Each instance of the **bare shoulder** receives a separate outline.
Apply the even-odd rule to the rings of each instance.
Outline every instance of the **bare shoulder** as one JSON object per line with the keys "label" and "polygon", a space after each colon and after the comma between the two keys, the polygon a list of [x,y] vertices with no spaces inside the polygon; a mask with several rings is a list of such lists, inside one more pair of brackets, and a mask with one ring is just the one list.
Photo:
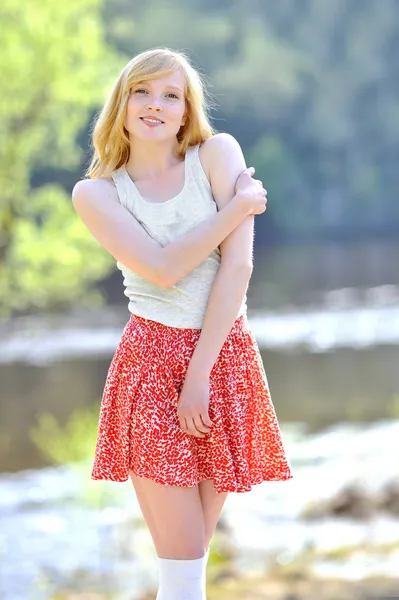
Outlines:
{"label": "bare shoulder", "polygon": [[95,179],[84,179],[77,182],[72,191],[72,201],[76,209],[81,205],[85,205],[92,202],[99,203],[106,201],[113,200],[118,201],[116,186],[111,178],[99,178]]}
{"label": "bare shoulder", "polygon": [[228,133],[223,132],[214,135],[214,136],[206,140],[201,146],[199,152],[200,158],[205,172],[209,180],[211,180],[213,174],[229,161],[239,162],[241,170],[245,170],[245,161],[241,147],[235,137]]}
{"label": "bare shoulder", "polygon": [[222,149],[233,148],[241,148],[238,142],[234,136],[228,133],[224,132],[220,132],[209,138],[202,144],[201,149],[204,149],[206,153],[214,152],[218,152]]}

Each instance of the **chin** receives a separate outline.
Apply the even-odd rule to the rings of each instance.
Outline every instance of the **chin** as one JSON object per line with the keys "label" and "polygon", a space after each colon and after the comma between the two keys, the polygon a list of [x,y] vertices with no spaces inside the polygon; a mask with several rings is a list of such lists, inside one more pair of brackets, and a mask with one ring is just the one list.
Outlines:
{"label": "chin", "polygon": [[165,141],[170,139],[171,140],[175,140],[178,132],[175,133],[165,132],[162,133],[158,131],[155,131],[159,128],[155,128],[151,131],[150,127],[148,131],[132,132],[131,135],[133,137],[140,140],[147,141],[153,139]]}

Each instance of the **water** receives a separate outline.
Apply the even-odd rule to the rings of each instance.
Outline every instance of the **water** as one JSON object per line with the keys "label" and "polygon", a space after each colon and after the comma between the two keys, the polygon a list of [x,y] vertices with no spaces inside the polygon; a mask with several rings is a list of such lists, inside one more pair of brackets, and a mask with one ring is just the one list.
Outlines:
{"label": "water", "polygon": [[[293,427],[282,430],[294,468],[294,479],[284,482],[270,482],[255,486],[249,494],[230,494],[223,511],[223,521],[230,530],[231,541],[237,548],[236,566],[239,572],[255,571],[274,560],[282,564],[290,562],[299,553],[310,547],[321,556],[314,569],[350,579],[374,575],[395,576],[399,567],[399,520],[384,504],[389,484],[397,478],[397,454],[399,434],[399,420],[371,424],[341,425],[325,431],[309,435],[303,427]],[[84,464],[77,471],[62,467],[0,476],[0,506],[2,562],[1,566],[2,598],[8,600],[23,598],[48,599],[60,586],[69,586],[84,576],[83,584],[119,588],[123,598],[138,599],[140,591],[156,585],[156,559],[149,533],[140,522],[140,510],[130,483],[89,482],[90,464]],[[318,509],[354,484],[369,503],[369,511],[361,518],[335,517],[327,512],[311,519],[310,509]],[[368,551],[361,561],[357,553],[345,557],[345,564],[323,558],[326,552],[353,545]],[[397,550],[380,555],[377,549],[385,545],[394,546]],[[123,596],[122,590],[129,591],[130,596]]]}
{"label": "water", "polygon": [[[238,548],[237,567],[244,572],[262,566],[266,557],[273,556],[282,565],[306,547],[313,546],[321,552],[344,545],[361,544],[365,547],[399,543],[398,517],[382,503],[390,482],[396,484],[399,429],[399,263],[393,257],[398,256],[399,244],[374,243],[342,246],[297,247],[259,250],[248,296],[249,320],[260,346],[274,402],[294,468],[295,479],[281,483],[273,482],[256,486],[250,494],[231,494],[223,512]],[[137,524],[140,512],[130,484],[109,484],[89,481],[90,464],[78,471],[47,466],[28,435],[41,413],[50,411],[62,425],[77,408],[99,402],[111,357],[129,315],[125,305],[104,310],[49,317],[29,317],[1,325],[0,352],[1,402],[0,445],[0,506],[0,596],[6,600],[26,599],[47,600],[56,589],[78,579],[89,585],[112,586],[113,579],[127,585],[133,595],[156,582],[154,554],[147,530]],[[362,577],[366,573],[399,572],[398,551],[382,557],[368,552],[367,557],[351,556],[340,562],[320,559],[314,569],[346,578]],[[349,485],[357,486],[371,507],[369,516],[359,520],[347,515],[337,519],[328,514],[307,521],[303,515],[335,497]]]}
{"label": "water", "polygon": [[[356,318],[348,314],[317,311],[297,312],[287,315],[277,313],[255,314],[248,320],[259,342],[278,417],[283,422],[306,422],[313,431],[340,421],[367,421],[394,416],[399,410],[398,400],[399,380],[399,345],[379,337],[382,330],[391,332],[391,338],[395,335],[394,307],[368,308],[367,330],[374,343],[360,344],[359,340],[365,337],[362,327],[355,324],[362,321],[360,308]],[[1,349],[3,362],[0,366],[0,376],[2,383],[2,416],[0,428],[0,472],[45,466],[28,434],[42,412],[51,412],[62,425],[74,410],[100,400],[109,364],[127,317],[125,310],[115,310],[113,325],[78,328],[69,324],[74,318],[64,318],[61,324],[43,325],[35,329],[25,322],[18,333],[8,333],[10,342],[5,337]],[[324,341],[323,346],[315,344],[315,331]],[[325,339],[331,340],[327,349]]]}
{"label": "water", "polygon": [[[278,417],[281,422],[306,422],[311,431],[317,431],[336,422],[365,421],[390,418],[399,412],[399,284],[399,262],[393,259],[399,252],[399,243],[379,243],[307,246],[259,249],[256,254],[255,267],[248,293],[249,321],[260,347]],[[0,472],[42,467],[46,464],[28,435],[41,413],[50,411],[62,425],[74,410],[100,400],[104,383],[111,358],[129,315],[125,301],[122,305],[88,313],[76,311],[69,315],[25,317],[0,326],[1,421],[0,426]]]}

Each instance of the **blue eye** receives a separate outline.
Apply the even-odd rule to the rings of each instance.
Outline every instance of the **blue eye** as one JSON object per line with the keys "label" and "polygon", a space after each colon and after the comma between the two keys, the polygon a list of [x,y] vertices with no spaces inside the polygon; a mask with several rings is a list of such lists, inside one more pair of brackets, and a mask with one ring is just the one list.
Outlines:
{"label": "blue eye", "polygon": [[[146,93],[148,91],[143,88],[138,88],[140,89],[137,89],[133,92],[136,94],[140,92],[142,92]],[[178,99],[178,96],[176,94],[172,93],[168,93],[167,95],[169,96],[173,96],[176,99]]]}

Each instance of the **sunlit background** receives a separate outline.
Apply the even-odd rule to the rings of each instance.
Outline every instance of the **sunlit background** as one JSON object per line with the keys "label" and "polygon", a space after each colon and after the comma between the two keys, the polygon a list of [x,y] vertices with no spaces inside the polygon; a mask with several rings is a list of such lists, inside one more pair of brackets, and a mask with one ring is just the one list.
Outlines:
{"label": "sunlit background", "polygon": [[83,0],[54,1],[3,0],[0,6],[0,112],[0,335],[1,402],[0,407],[0,596],[3,600],[154,600],[157,586],[156,555],[131,485],[90,481],[101,394],[110,361],[129,315],[121,275],[112,259],[90,236],[73,211],[70,195],[90,159],[89,132],[94,117],[123,66],[137,51],[160,46],[184,50],[204,76],[213,105],[212,121],[216,129],[234,134],[268,191],[268,212],[256,218],[255,267],[248,293],[249,319],[261,351],[294,475],[291,481],[264,483],[246,494],[229,494],[213,543],[208,572],[208,599],[323,600],[376,600],[399,597],[399,201],[399,0]]}

